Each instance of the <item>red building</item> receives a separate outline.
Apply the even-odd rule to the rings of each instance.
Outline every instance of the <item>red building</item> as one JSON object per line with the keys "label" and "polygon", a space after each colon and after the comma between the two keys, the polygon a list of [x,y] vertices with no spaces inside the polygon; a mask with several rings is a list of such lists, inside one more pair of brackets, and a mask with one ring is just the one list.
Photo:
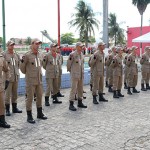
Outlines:
{"label": "red building", "polygon": [[[127,30],[127,47],[130,47],[134,45],[138,47],[139,47],[138,52],[137,53],[139,57],[140,54],[140,43],[132,43],[132,41],[135,37],[136,38],[140,36],[140,27],[129,27]],[[150,32],[150,26],[143,26],[142,31],[142,35],[147,33]],[[142,54],[144,51],[144,47],[146,46],[150,46],[150,43],[142,43]]]}

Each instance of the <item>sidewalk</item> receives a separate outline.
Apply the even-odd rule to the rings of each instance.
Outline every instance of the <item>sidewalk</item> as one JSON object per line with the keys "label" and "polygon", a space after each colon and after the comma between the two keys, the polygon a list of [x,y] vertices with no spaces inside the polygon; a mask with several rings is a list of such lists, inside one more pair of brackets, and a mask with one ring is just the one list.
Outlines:
{"label": "sidewalk", "polygon": [[[89,107],[86,109],[80,109],[78,108],[76,112],[72,112],[68,110],[68,100],[70,89],[62,89],[62,93],[66,96],[63,98],[59,98],[64,102],[59,105],[54,104],[50,101],[51,105],[50,107],[46,107],[43,105],[44,112],[48,118],[47,120],[40,120],[36,118],[36,113],[35,102],[33,102],[33,116],[36,121],[35,125],[27,123],[26,119],[25,104],[25,97],[19,97],[18,101],[19,108],[23,109],[23,114],[14,114],[10,117],[6,117],[7,122],[11,124],[12,127],[10,129],[6,129],[0,128],[0,150],[42,150],[149,150],[150,148],[150,90],[146,92],[142,92],[142,91],[138,94],[134,94],[130,96],[126,94],[126,90],[123,89],[122,92],[125,96],[124,98],[114,99],[112,98],[112,94],[108,93],[105,87],[106,98],[110,101],[107,103],[101,103],[98,105],[94,105],[92,102],[92,96],[88,86],[84,86],[84,90],[88,93],[85,94],[87,98],[84,102]],[[43,103],[44,105],[44,94],[43,96]],[[138,85],[137,89],[141,89]],[[139,85],[140,85],[140,77],[139,79]]]}

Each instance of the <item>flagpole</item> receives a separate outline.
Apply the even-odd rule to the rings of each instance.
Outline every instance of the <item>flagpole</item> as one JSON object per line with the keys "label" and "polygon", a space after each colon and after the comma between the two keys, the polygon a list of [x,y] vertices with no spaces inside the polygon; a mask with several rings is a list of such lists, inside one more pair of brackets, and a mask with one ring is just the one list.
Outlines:
{"label": "flagpole", "polygon": [[6,48],[6,43],[5,30],[5,0],[2,0],[2,11],[3,25],[3,49],[5,52]]}
{"label": "flagpole", "polygon": [[58,46],[60,46],[60,0],[58,0]]}

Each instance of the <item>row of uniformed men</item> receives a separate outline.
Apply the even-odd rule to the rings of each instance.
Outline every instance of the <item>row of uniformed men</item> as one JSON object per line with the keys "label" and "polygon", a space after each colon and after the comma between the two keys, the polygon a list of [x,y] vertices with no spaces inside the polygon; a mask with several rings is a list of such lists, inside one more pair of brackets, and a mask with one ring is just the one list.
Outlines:
{"label": "row of uniformed men", "polygon": [[[105,57],[105,62],[104,61],[104,55],[103,51],[105,44],[106,43],[100,43],[98,47],[99,50],[94,53],[90,58],[89,61],[89,65],[91,68],[91,79],[90,84],[93,96],[93,102],[94,104],[98,104],[98,102],[96,98],[97,94],[96,91],[98,90],[99,97],[99,101],[103,100],[103,101],[107,102],[108,101],[104,99],[102,95],[103,91],[104,79],[103,80],[104,74],[104,64],[105,64],[106,74],[106,87],[108,87],[108,92],[113,92],[113,98],[125,97],[121,93],[123,79],[123,62],[124,64],[124,83],[125,87],[123,88],[128,89],[126,93],[132,95],[131,88],[133,88],[133,93],[140,93],[136,89],[138,78],[138,67],[136,61],[136,50],[138,49],[135,45],[128,49],[126,56],[123,58],[122,53],[123,55],[123,48],[121,47],[112,47],[112,48],[107,57]],[[145,91],[150,89],[149,83],[150,75],[150,47],[146,45],[145,50],[145,52],[140,60],[141,68],[142,79],[141,80],[141,91]],[[146,88],[144,87],[144,83],[146,84]]]}
{"label": "row of uniformed men", "polygon": [[[0,56],[0,126],[5,128],[9,128],[11,126],[6,123],[5,118],[5,108],[6,110],[6,116],[10,116],[11,115],[10,110],[10,101],[11,99],[12,107],[12,112],[15,113],[22,113],[22,110],[19,110],[17,106],[17,99],[18,95],[17,95],[19,76],[19,70],[20,68],[21,72],[25,74],[26,86],[26,91],[27,97],[26,101],[27,121],[30,123],[35,123],[35,121],[32,116],[32,102],[34,94],[35,92],[37,99],[36,98],[37,113],[37,118],[42,119],[47,119],[47,117],[43,114],[42,109],[42,95],[43,91],[42,82],[42,70],[41,72],[42,65],[46,71],[46,77],[47,87],[45,95],[45,105],[49,107],[49,100],[50,92],[54,93],[53,94],[53,103],[57,103],[59,104],[63,102],[59,101],[57,97],[63,97],[65,96],[60,93],[60,89],[62,69],[61,66],[63,62],[63,58],[60,54],[60,47],[57,46],[57,44],[52,43],[50,47],[51,47],[51,51],[45,56],[43,58],[43,54],[38,51],[41,41],[38,39],[33,39],[32,44],[29,51],[20,59],[20,56],[14,51],[14,47],[15,43],[11,40],[7,42],[7,51],[1,53]],[[5,89],[4,86],[4,81],[5,83]]]}
{"label": "row of uniformed men", "polygon": [[[53,103],[62,103],[57,99],[58,95],[62,96],[59,91],[58,84],[58,79],[60,75],[59,72],[59,64],[61,64],[60,59],[60,55],[56,53],[57,45],[55,44],[51,44],[51,50],[43,59],[43,55],[38,51],[40,43],[42,42],[35,38],[32,42],[31,49],[22,57],[20,65],[19,62],[19,58],[16,53],[15,54],[13,50],[14,42],[10,40],[7,45],[11,52],[7,51],[9,55],[8,60],[6,60],[10,66],[11,76],[15,75],[15,80],[13,81],[18,81],[19,69],[19,64],[21,70],[26,76],[26,86],[27,98],[26,102],[27,118],[28,123],[36,123],[32,116],[32,101],[35,92],[38,100],[36,102],[37,106],[37,118],[44,119],[48,118],[43,114],[42,109],[42,73],[41,69],[42,65],[46,70],[46,74],[47,88],[45,95],[45,105],[49,107],[49,100],[50,92],[53,91]],[[78,103],[78,107],[87,108],[87,106],[82,103],[83,95],[83,90],[84,68],[84,58],[82,52],[84,45],[80,42],[76,42],[76,50],[69,55],[67,62],[67,69],[71,75],[71,89],[69,99],[70,100],[69,109],[73,111],[77,110],[74,105],[75,95],[77,95]],[[103,96],[104,74],[104,54],[103,50],[105,49],[105,43],[101,42],[98,45],[98,49],[91,57],[89,63],[91,67],[91,72],[93,81],[92,84],[93,103],[98,104],[96,97],[97,95],[97,91],[98,89],[99,101],[108,102]],[[122,97],[121,90],[122,82],[122,50],[119,46],[117,49],[118,54],[113,58],[111,63],[110,63],[113,68],[113,73],[108,72],[110,75],[113,74],[113,87],[114,97]],[[0,105],[3,109],[1,114],[2,118],[0,120],[0,126],[7,127],[11,127],[5,122],[4,111],[4,105]],[[132,86],[128,86],[129,92],[131,87],[133,87],[134,92],[138,92],[132,82],[137,82],[136,75],[134,75],[134,80],[127,83],[130,85],[132,84]],[[17,108],[17,102],[15,101],[13,105],[13,112],[20,113],[23,112]],[[135,60],[127,58],[127,62],[132,64],[128,66],[135,66]],[[6,78],[5,86],[6,92],[11,84],[8,85],[8,78]],[[132,47],[133,54],[135,55],[135,47]],[[145,59],[144,55],[140,63],[143,63]],[[109,83],[109,90],[111,89],[110,82]],[[7,114],[9,114],[7,107],[6,109]],[[12,90],[11,92],[11,97],[13,97]],[[13,89],[13,83],[10,89]],[[3,69],[5,65],[1,65]],[[18,69],[15,67],[13,67],[17,65]],[[3,96],[3,89],[1,92]],[[5,58],[5,53],[3,55]],[[108,61],[110,58],[108,56]],[[137,74],[137,68],[136,71]]]}

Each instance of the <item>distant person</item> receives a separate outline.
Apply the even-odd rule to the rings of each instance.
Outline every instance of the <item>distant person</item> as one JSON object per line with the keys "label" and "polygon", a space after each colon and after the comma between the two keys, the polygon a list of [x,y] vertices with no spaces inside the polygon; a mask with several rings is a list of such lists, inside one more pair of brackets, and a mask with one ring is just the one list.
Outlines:
{"label": "distant person", "polygon": [[[139,48],[135,46],[132,46],[131,49],[131,54],[129,54],[129,56],[127,58],[128,74],[128,89],[127,94],[132,95],[132,93],[132,92],[134,93],[139,93],[141,92],[136,89],[136,88],[138,80],[138,69],[136,61],[136,50]],[[133,88],[133,91],[131,92],[131,88]]]}
{"label": "distant person", "polygon": [[40,40],[36,38],[37,39],[33,39],[31,43],[31,49],[26,53],[25,54],[22,58],[20,66],[20,69],[23,74],[25,74],[26,84],[26,89],[27,97],[26,102],[27,120],[30,123],[35,123],[35,120],[33,119],[32,112],[32,100],[33,102],[34,93],[35,93],[37,98],[36,100],[37,114],[37,118],[44,120],[48,118],[43,114],[42,109],[42,96],[43,92],[42,73],[42,64],[43,56],[39,51],[39,47],[42,42]]}
{"label": "distant person", "polygon": [[[105,59],[105,66],[106,74],[105,83],[105,87],[107,87],[108,89],[109,83],[108,85],[109,75],[109,69],[106,63],[108,58],[108,56],[106,56]],[[112,50],[111,52],[111,49],[108,50],[108,55],[111,54]]]}
{"label": "distant person", "polygon": [[116,48],[114,45],[111,49],[112,52],[109,54],[106,62],[106,66],[108,66],[109,77],[108,78],[108,92],[112,92],[113,94],[113,88],[112,90],[113,82],[113,69],[110,64],[111,64],[112,61],[114,56],[116,55]]}
{"label": "distant person", "polygon": [[98,45],[98,50],[93,54],[91,59],[90,62],[91,68],[92,66],[93,82],[92,94],[93,96],[93,104],[98,104],[97,97],[96,99],[97,95],[97,91],[98,89],[99,101],[102,102],[108,102],[108,100],[106,100],[103,96],[104,80],[104,52],[103,52],[105,48],[105,45],[107,45],[103,42],[99,42]]}
{"label": "distant person", "polygon": [[[145,48],[145,52],[146,53],[142,54],[142,58],[140,59],[141,69],[142,78],[141,81],[141,90],[144,91],[150,90],[149,82],[150,78],[150,46],[146,46]],[[144,83],[146,85],[146,89],[144,85]]]}
{"label": "distant person", "polygon": [[93,85],[93,68],[90,63],[92,57],[94,52],[97,50],[95,49],[94,48],[91,52],[91,56],[89,57],[88,64],[90,68],[90,91],[92,91]]}
{"label": "distant person", "polygon": [[76,45],[76,50],[71,53],[70,54],[67,61],[67,71],[71,72],[70,73],[71,79],[71,89],[69,97],[70,104],[69,105],[69,110],[74,111],[76,111],[77,110],[75,106],[74,107],[75,96],[77,92],[78,106],[78,107],[83,108],[87,108],[87,106],[83,104],[82,99],[83,101],[83,87],[84,71],[84,57],[82,53],[83,46],[84,46],[81,42],[77,42]]}
{"label": "distant person", "polygon": [[59,71],[59,57],[57,53],[56,54],[57,45],[56,43],[52,43],[50,46],[50,52],[46,54],[43,60],[43,67],[46,71],[46,83],[47,87],[46,85],[45,100],[45,106],[50,106],[49,100],[50,92],[54,93],[53,94],[52,99],[53,97],[53,103],[56,104],[61,104],[62,102],[63,101],[59,101],[57,97],[58,97],[57,95],[59,91],[58,89],[58,85]]}
{"label": "distant person", "polygon": [[128,68],[129,69],[127,65],[127,59],[129,55],[131,52],[131,48],[129,48],[125,51],[126,53],[126,54],[123,61],[124,65],[124,89],[128,89],[128,70],[129,72]]}
{"label": "distant person", "polygon": [[122,47],[118,47],[116,48],[117,54],[117,55],[113,57],[113,61],[111,62],[111,66],[113,69],[113,98],[116,98],[123,97],[125,96],[121,94],[122,85],[123,69],[122,57],[123,51]]}
{"label": "distant person", "polygon": [[10,75],[9,85],[5,92],[5,102],[6,112],[6,116],[10,116],[11,115],[10,110],[10,100],[12,104],[12,112],[15,113],[22,113],[22,110],[18,109],[17,105],[18,91],[17,93],[18,88],[19,76],[20,57],[14,50],[14,45],[15,45],[14,41],[10,40],[7,43],[7,49],[6,51],[2,53],[4,57],[7,62],[10,69],[10,73],[11,77]]}
{"label": "distant person", "polygon": [[[0,127],[6,128],[10,128],[10,125],[6,123],[8,122],[5,121],[5,111],[4,96],[4,90],[7,90],[9,84],[10,74],[9,70],[8,65],[4,58],[1,54],[0,52],[0,82],[1,80],[0,85]],[[3,73],[4,72],[6,76],[5,77],[5,81],[2,75]],[[5,89],[4,86],[4,81],[5,83]]]}
{"label": "distant person", "polygon": [[63,97],[65,96],[61,94],[60,90],[61,86],[61,82],[62,70],[63,60],[63,56],[61,54],[61,49],[62,47],[61,46],[57,46],[56,53],[57,51],[59,63],[58,66],[59,70],[58,83],[58,90],[57,97]]}

